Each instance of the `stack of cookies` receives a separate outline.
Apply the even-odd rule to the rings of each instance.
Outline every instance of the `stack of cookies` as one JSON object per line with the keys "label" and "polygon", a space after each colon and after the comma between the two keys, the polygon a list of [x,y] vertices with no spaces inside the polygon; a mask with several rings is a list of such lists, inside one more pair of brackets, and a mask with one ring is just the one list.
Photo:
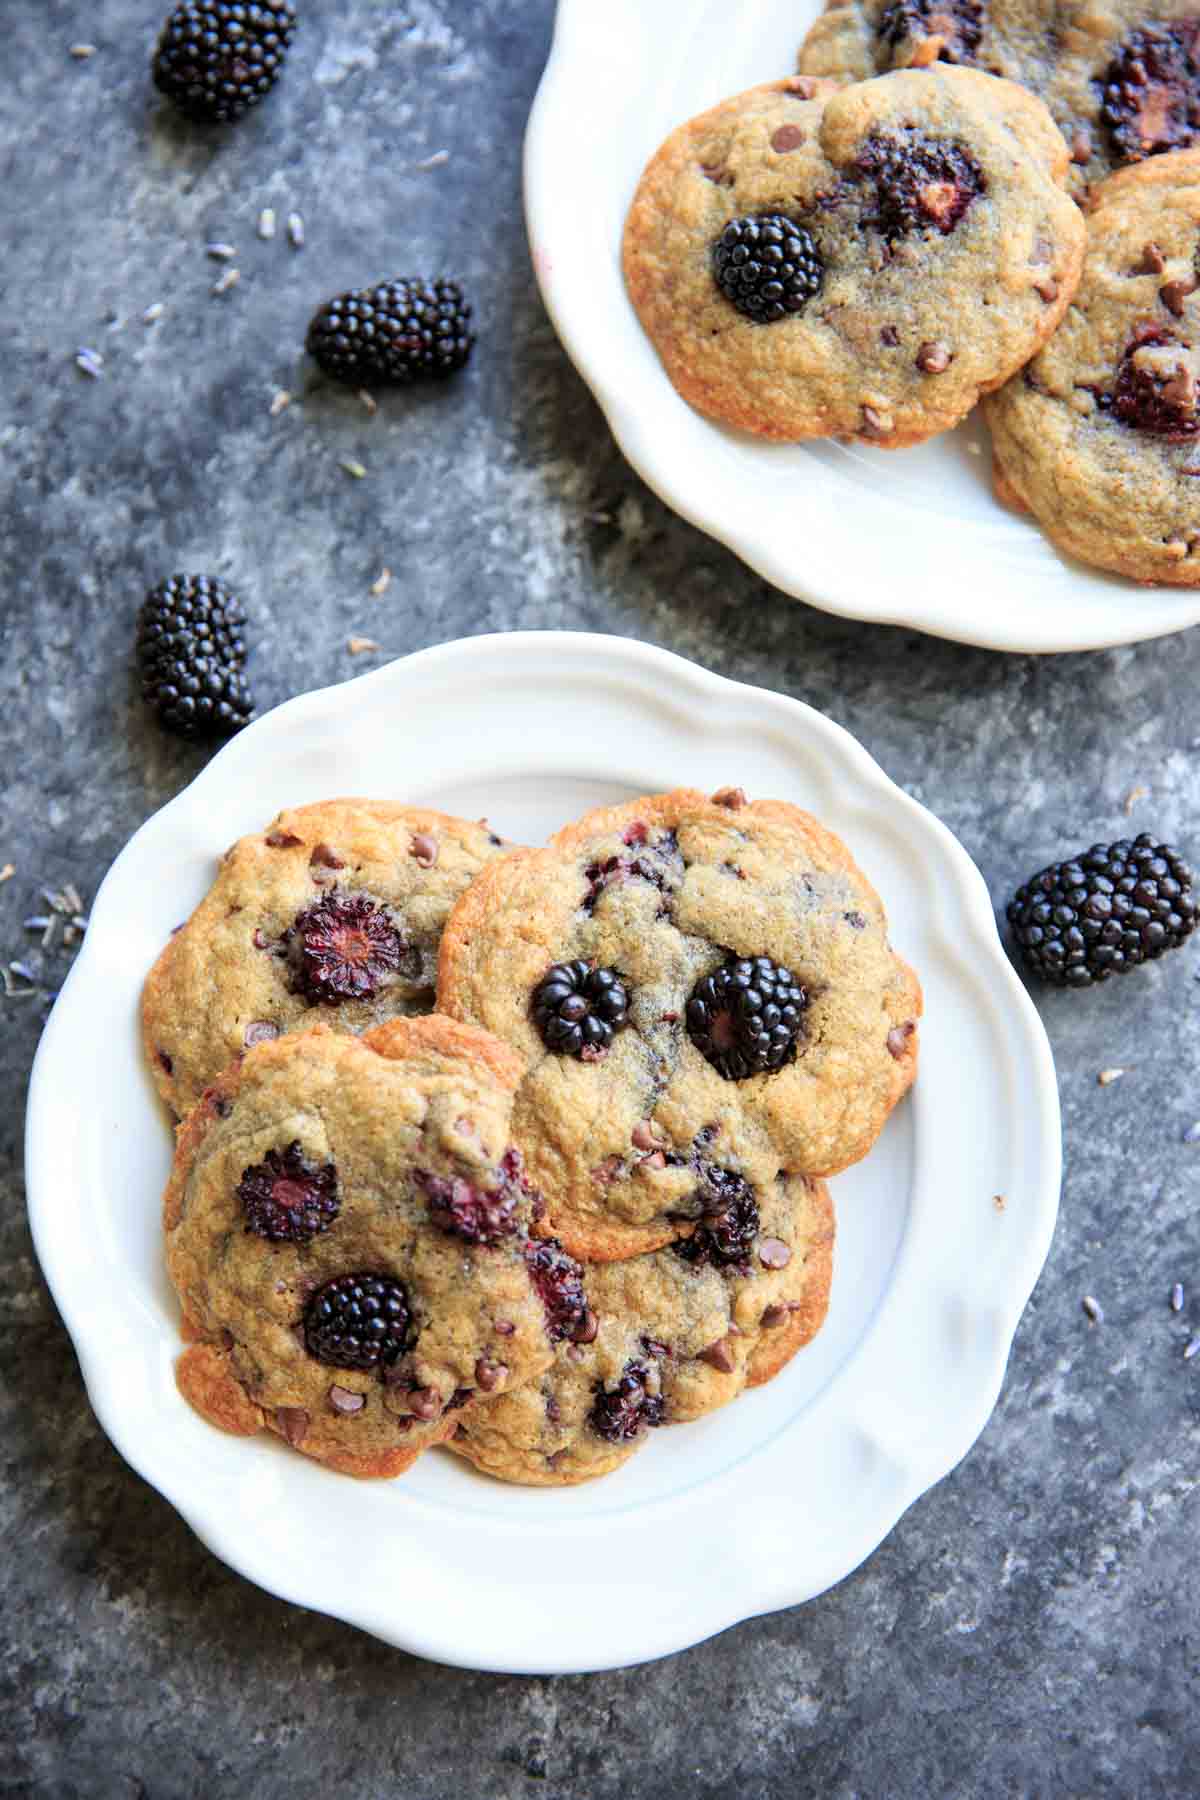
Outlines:
{"label": "stack of cookies", "polygon": [[235,1433],[272,1429],[306,1454],[353,1475],[397,1475],[430,1445],[444,1444],[493,1476],[525,1484],[567,1484],[603,1474],[632,1457],[653,1428],[697,1418],[774,1376],[821,1328],[831,1285],[834,1220],[825,1178],[865,1155],[915,1075],[921,995],[915,975],[890,949],[883,906],[841,842],[799,809],[725,789],[710,798],[685,789],[590,812],[535,851],[511,848],[483,825],[381,802],[343,800],[292,809],[227,852],[211,892],[163,951],[147,982],[142,1016],[149,1067],[181,1125],[164,1211],[168,1267],[184,1308],[179,1387],[206,1418]]}
{"label": "stack of cookies", "polygon": [[1200,31],[1184,0],[1109,0],[1099,9],[1088,0],[832,0],[800,49],[799,73],[728,99],[677,129],[647,166],[626,221],[623,262],[631,299],[676,388],[693,406],[718,421],[772,439],[840,438],[892,449],[917,444],[961,421],[982,397],[995,448],[995,490],[1074,556],[1149,583],[1200,584],[1200,147]]}

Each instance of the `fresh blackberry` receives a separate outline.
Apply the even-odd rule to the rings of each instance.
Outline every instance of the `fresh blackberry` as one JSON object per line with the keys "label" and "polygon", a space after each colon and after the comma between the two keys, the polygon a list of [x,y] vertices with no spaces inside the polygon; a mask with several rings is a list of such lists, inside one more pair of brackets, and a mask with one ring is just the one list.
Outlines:
{"label": "fresh blackberry", "polygon": [[319,1362],[336,1367],[370,1370],[394,1361],[408,1348],[412,1337],[412,1323],[406,1290],[400,1282],[390,1276],[362,1272],[345,1274],[324,1283],[310,1299],[304,1315],[304,1333],[307,1352]]}
{"label": "fresh blackberry", "polygon": [[299,914],[282,938],[296,990],[314,1003],[337,1004],[345,1000],[369,999],[375,994],[383,978],[401,968],[406,948],[400,933],[383,907],[364,894],[347,894],[334,889]]}
{"label": "fresh blackberry", "polygon": [[1121,43],[1101,80],[1101,115],[1109,129],[1114,148],[1123,160],[1132,161],[1191,145],[1200,130],[1200,19],[1193,17],[1136,30]]}
{"label": "fresh blackberry", "polygon": [[579,1263],[567,1254],[555,1238],[527,1243],[524,1254],[527,1271],[545,1309],[548,1335],[553,1343],[575,1338],[586,1331],[588,1310],[582,1283],[583,1271]]}
{"label": "fresh blackberry", "polygon": [[712,245],[713,276],[722,293],[743,315],[758,323],[769,324],[799,312],[821,289],[824,270],[818,247],[808,230],[784,214],[743,215],[730,221]]}
{"label": "fresh blackberry", "polygon": [[854,165],[859,175],[874,183],[874,206],[864,210],[863,223],[875,226],[889,242],[931,226],[944,236],[952,232],[974,199],[986,190],[985,176],[974,158],[958,143],[929,138],[912,128],[893,135],[872,136],[863,143]]}
{"label": "fresh blackberry", "polygon": [[470,1243],[493,1246],[517,1230],[516,1210],[521,1200],[532,1192],[522,1173],[522,1159],[516,1149],[509,1149],[503,1157],[500,1182],[493,1190],[480,1189],[463,1178],[445,1178],[419,1170],[417,1179],[426,1195],[431,1221],[441,1229]]}
{"label": "fresh blackberry", "polygon": [[593,1060],[607,1051],[615,1034],[627,1021],[629,995],[619,976],[612,969],[598,968],[586,960],[553,965],[535,989],[532,1002],[534,1020],[547,1048],[558,1054]]}
{"label": "fresh blackberry", "polygon": [[187,739],[226,737],[242,729],[254,716],[252,699],[243,675],[247,651],[241,633],[246,621],[243,610],[228,585],[214,576],[177,574],[151,589],[138,613],[136,651],[143,696],[155,709],[163,726]]}
{"label": "fresh blackberry", "polygon": [[1079,987],[1099,982],[1177,947],[1196,929],[1197,913],[1191,870],[1175,850],[1146,835],[1094,847],[1067,861],[1050,865],[1018,889],[1006,912],[1021,959],[1032,976],[1056,985]]}
{"label": "fresh blackberry", "polygon": [[311,320],[307,335],[307,350],[330,377],[356,387],[407,383],[414,380],[447,376],[465,366],[476,339],[470,328],[471,309],[458,282],[441,278],[432,282],[403,277],[391,282],[339,295],[322,305]]}
{"label": "fresh blackberry", "polygon": [[936,60],[971,66],[981,38],[984,7],[981,0],[891,0],[881,14],[877,30],[878,40],[894,48],[908,39],[923,41],[935,36],[943,40]]}
{"label": "fresh blackberry", "polygon": [[794,1060],[808,995],[791,973],[766,956],[742,959],[731,957],[712,974],[698,982],[686,1006],[688,1036],[705,1057],[726,1079],[739,1080],[767,1071],[775,1071]]}
{"label": "fresh blackberry", "polygon": [[185,0],[172,11],[162,29],[153,59],[152,74],[155,86],[189,117],[202,122],[228,122],[241,116],[269,92],[279,75],[296,25],[295,9],[287,0]]}
{"label": "fresh blackberry", "polygon": [[631,1360],[626,1365],[615,1389],[610,1391],[598,1385],[589,1417],[590,1426],[599,1436],[612,1443],[624,1443],[633,1441],[645,1427],[657,1427],[664,1422],[664,1403],[661,1395],[651,1393],[648,1388],[649,1375],[644,1365]]}
{"label": "fresh blackberry", "polygon": [[282,1152],[268,1150],[263,1162],[246,1168],[236,1189],[246,1220],[245,1230],[273,1242],[308,1243],[315,1236],[328,1230],[336,1219],[340,1208],[337,1171],[333,1162],[318,1166],[304,1157],[299,1140],[295,1140]]}

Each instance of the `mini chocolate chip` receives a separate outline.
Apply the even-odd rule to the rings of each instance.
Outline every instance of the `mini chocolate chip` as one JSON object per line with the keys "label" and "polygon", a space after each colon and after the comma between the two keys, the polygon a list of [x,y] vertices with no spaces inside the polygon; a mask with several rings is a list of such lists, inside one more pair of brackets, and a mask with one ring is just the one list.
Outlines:
{"label": "mini chocolate chip", "polygon": [[1071,144],[1071,161],[1078,165],[1086,164],[1090,160],[1092,153],[1092,141],[1090,132],[1085,127],[1081,127],[1074,133]]}
{"label": "mini chocolate chip", "polygon": [[438,1415],[442,1409],[440,1392],[434,1387],[414,1389],[409,1398],[409,1410],[417,1418],[423,1421],[429,1421]]}
{"label": "mini chocolate chip", "polygon": [[733,811],[739,810],[748,804],[747,796],[743,788],[730,786],[719,789],[711,796],[714,804]]}
{"label": "mini chocolate chip", "polygon": [[584,1345],[594,1341],[598,1332],[598,1322],[597,1315],[589,1308],[585,1308],[579,1321],[570,1334],[572,1341],[577,1344]]}
{"label": "mini chocolate chip", "polygon": [[297,1447],[302,1443],[310,1424],[310,1415],[305,1409],[297,1407],[280,1407],[275,1410],[275,1422],[280,1433],[291,1446]]}
{"label": "mini chocolate chip", "polygon": [[1176,317],[1183,317],[1185,299],[1197,290],[1198,282],[1194,277],[1188,280],[1177,280],[1166,283],[1159,291],[1159,297],[1166,308]]}
{"label": "mini chocolate chip", "polygon": [[1044,303],[1048,305],[1056,301],[1059,296],[1059,286],[1057,281],[1053,279],[1048,279],[1034,284],[1035,290]]}
{"label": "mini chocolate chip", "polygon": [[317,844],[312,850],[310,856],[310,867],[317,866],[335,870],[339,870],[345,867],[345,863],[328,844],[323,842]]}
{"label": "mini chocolate chip", "polygon": [[794,124],[786,124],[776,129],[770,140],[771,148],[780,153],[786,153],[794,150],[805,141],[806,134],[802,128]]}
{"label": "mini chocolate chip", "polygon": [[341,1415],[353,1415],[363,1410],[366,1405],[366,1396],[335,1384],[329,1388],[328,1397],[332,1410]]}
{"label": "mini chocolate chip", "polygon": [[918,370],[927,374],[940,374],[948,368],[954,356],[944,343],[933,341],[926,341],[920,345],[915,359]]}
{"label": "mini chocolate chip", "polygon": [[157,1051],[157,1060],[164,1071],[168,1076],[172,1075],[174,1066],[172,1057],[167,1053],[161,1049]]}
{"label": "mini chocolate chip", "polygon": [[1162,251],[1156,242],[1150,241],[1144,245],[1140,260],[1131,270],[1131,274],[1155,274],[1163,272],[1165,268],[1165,258]]}
{"label": "mini chocolate chip", "polygon": [[505,1379],[508,1373],[507,1365],[480,1357],[475,1366],[475,1381],[480,1390],[489,1393],[494,1391]]}
{"label": "mini chocolate chip", "polygon": [[648,1169],[660,1169],[666,1167],[666,1155],[662,1149],[658,1149],[639,1159],[639,1166]]}
{"label": "mini chocolate chip", "polygon": [[804,100],[810,99],[816,90],[815,83],[811,78],[803,76],[795,76],[787,79],[784,84],[787,90],[797,98]]}
{"label": "mini chocolate chip", "polygon": [[640,1122],[635,1126],[631,1135],[631,1141],[636,1148],[646,1151],[652,1150],[660,1147],[660,1140],[656,1134],[652,1121],[647,1119]]}
{"label": "mini chocolate chip", "polygon": [[267,835],[264,841],[267,846],[278,849],[294,847],[300,844],[302,840],[298,837],[287,832],[275,831]]}
{"label": "mini chocolate chip", "polygon": [[880,330],[880,342],[887,347],[895,347],[899,345],[900,339],[896,326],[886,325]]}
{"label": "mini chocolate chip", "polygon": [[763,1266],[772,1269],[781,1269],[787,1266],[791,1259],[792,1251],[784,1241],[776,1237],[768,1236],[761,1239],[758,1245],[758,1257]]}
{"label": "mini chocolate chip", "polygon": [[874,407],[865,403],[861,408],[862,416],[862,431],[868,436],[884,436],[892,427],[893,421],[889,415],[882,414]]}
{"label": "mini chocolate chip", "polygon": [[244,1032],[244,1042],[247,1048],[251,1047],[260,1043],[275,1040],[280,1034],[280,1028],[274,1022],[263,1020],[256,1020],[247,1025]]}
{"label": "mini chocolate chip", "polygon": [[785,1304],[772,1304],[765,1309],[761,1317],[760,1324],[764,1329],[774,1329],[782,1325],[789,1316],[790,1308]]}
{"label": "mini chocolate chip", "polygon": [[721,1338],[699,1352],[699,1358],[722,1373],[731,1373],[735,1367],[735,1359],[726,1338]]}
{"label": "mini chocolate chip", "polygon": [[907,1050],[908,1041],[915,1030],[915,1022],[907,1021],[902,1024],[891,1028],[887,1035],[887,1047],[891,1055],[898,1060],[902,1059]]}
{"label": "mini chocolate chip", "polygon": [[438,861],[439,845],[435,838],[425,833],[418,833],[413,836],[410,848],[410,854],[422,868],[430,868]]}

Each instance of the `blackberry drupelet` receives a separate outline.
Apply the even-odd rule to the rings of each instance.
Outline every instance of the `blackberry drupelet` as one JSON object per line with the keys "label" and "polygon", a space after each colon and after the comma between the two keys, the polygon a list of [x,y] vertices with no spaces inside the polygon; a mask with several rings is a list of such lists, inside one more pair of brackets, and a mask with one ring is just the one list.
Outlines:
{"label": "blackberry drupelet", "polygon": [[356,387],[407,383],[414,380],[445,377],[465,366],[476,339],[470,328],[471,309],[458,282],[442,278],[432,282],[404,277],[391,282],[337,296],[320,307],[309,324],[306,349],[330,377]]}
{"label": "blackberry drupelet", "polygon": [[310,1299],[304,1315],[304,1335],[307,1352],[319,1362],[336,1367],[370,1370],[395,1361],[411,1344],[412,1324],[405,1287],[393,1277],[367,1272],[345,1274],[324,1283]]}
{"label": "blackberry drupelet", "polygon": [[299,914],[283,939],[296,990],[314,1003],[337,1004],[345,1000],[369,999],[376,993],[382,979],[400,968],[406,948],[400,933],[382,906],[363,894],[347,894],[334,889]]}
{"label": "blackberry drupelet", "polygon": [[1101,79],[1101,115],[1109,129],[1114,148],[1125,162],[1190,146],[1200,131],[1200,60],[1198,54],[1200,19],[1193,17],[1143,27],[1122,41]]}
{"label": "blackberry drupelet", "polygon": [[153,83],[185,115],[200,122],[226,122],[240,117],[270,91],[279,76],[296,23],[295,8],[286,0],[186,0],[170,13],[161,31],[152,64]]}
{"label": "blackberry drupelet", "polygon": [[1180,946],[1196,928],[1197,914],[1191,870],[1175,850],[1144,833],[1136,839],[1095,846],[1070,860],[1048,866],[1019,888],[1007,908],[1007,916],[1021,960],[1031,975],[1055,985],[1079,987],[1097,983]]}
{"label": "blackberry drupelet", "polygon": [[697,983],[687,1004],[686,1019],[690,1039],[722,1076],[733,1081],[778,1069],[794,1060],[808,995],[789,971],[765,955],[747,959],[730,958],[709,976]]}
{"label": "blackberry drupelet", "polygon": [[632,1442],[645,1427],[658,1427],[664,1421],[664,1403],[661,1396],[648,1391],[648,1370],[641,1364],[630,1360],[613,1392],[598,1386],[589,1417],[590,1426],[601,1437],[611,1443]]}
{"label": "blackberry drupelet", "polygon": [[336,1166],[331,1162],[318,1166],[304,1157],[299,1140],[292,1141],[283,1152],[268,1150],[263,1162],[246,1168],[236,1189],[246,1221],[245,1230],[275,1243],[307,1244],[315,1236],[328,1230],[337,1218],[340,1207]]}
{"label": "blackberry drupelet", "polygon": [[243,675],[247,652],[242,634],[246,616],[230,588],[217,577],[176,574],[150,590],[137,616],[136,653],[143,696],[154,708],[163,727],[187,739],[228,737],[254,718],[253,702]]}
{"label": "blackberry drupelet", "polygon": [[808,229],[782,214],[773,213],[756,216],[748,215],[730,220],[712,246],[714,279],[723,294],[744,316],[757,323],[769,324],[799,312],[820,290],[825,270],[816,244]]}
{"label": "blackberry drupelet", "polygon": [[628,993],[619,976],[612,969],[596,968],[592,963],[581,960],[553,965],[535,989],[532,1002],[534,1020],[547,1048],[558,1054],[591,1060],[607,1051],[615,1033],[628,1021]]}

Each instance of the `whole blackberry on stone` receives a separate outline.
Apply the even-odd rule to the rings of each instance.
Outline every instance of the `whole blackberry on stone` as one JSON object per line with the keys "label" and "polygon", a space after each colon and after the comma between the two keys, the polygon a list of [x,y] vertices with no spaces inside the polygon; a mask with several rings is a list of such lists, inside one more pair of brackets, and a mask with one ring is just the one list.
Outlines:
{"label": "whole blackberry on stone", "polygon": [[241,116],[269,93],[279,75],[296,23],[294,7],[286,0],[186,0],[172,11],[161,30],[152,65],[153,84],[190,118],[203,122],[228,122]]}
{"label": "whole blackberry on stone", "polygon": [[821,289],[824,271],[817,245],[808,230],[783,214],[745,215],[730,221],[712,245],[713,275],[722,293],[743,315],[757,323],[770,324],[800,311]]}
{"label": "whole blackberry on stone", "polygon": [[722,1076],[734,1081],[777,1069],[794,1060],[807,998],[806,991],[787,970],[765,955],[752,958],[730,958],[709,976],[697,983],[687,1004],[686,1019],[690,1039]]}
{"label": "whole blackberry on stone", "polygon": [[136,651],[143,696],[155,709],[163,726],[187,739],[228,737],[240,729],[254,717],[252,700],[242,673],[247,655],[242,634],[246,615],[229,587],[216,577],[175,575],[151,589],[138,614]]}
{"label": "whole blackberry on stone", "polygon": [[345,1274],[324,1283],[310,1299],[304,1315],[304,1338],[309,1355],[329,1366],[369,1370],[394,1361],[410,1345],[411,1319],[406,1290],[400,1282],[389,1276],[366,1272]]}
{"label": "whole blackberry on stone", "polygon": [[605,1053],[611,1045],[614,1034],[627,1022],[628,998],[625,986],[613,970],[595,967],[589,962],[581,960],[552,966],[533,993],[533,1018],[547,1047],[555,1053],[592,1061]]}
{"label": "whole blackberry on stone", "polygon": [[1030,974],[1054,985],[1081,987],[1097,983],[1180,946],[1195,929],[1198,918],[1190,868],[1173,848],[1144,833],[1135,839],[1096,846],[1068,860],[1048,866],[1018,889],[1006,910],[1019,956]]}
{"label": "whole blackberry on stone", "polygon": [[408,278],[342,294],[323,304],[311,320],[306,338],[308,351],[328,376],[356,387],[409,383],[415,380],[445,377],[465,366],[476,339],[470,327],[471,309],[458,282],[442,278],[430,282]]}

